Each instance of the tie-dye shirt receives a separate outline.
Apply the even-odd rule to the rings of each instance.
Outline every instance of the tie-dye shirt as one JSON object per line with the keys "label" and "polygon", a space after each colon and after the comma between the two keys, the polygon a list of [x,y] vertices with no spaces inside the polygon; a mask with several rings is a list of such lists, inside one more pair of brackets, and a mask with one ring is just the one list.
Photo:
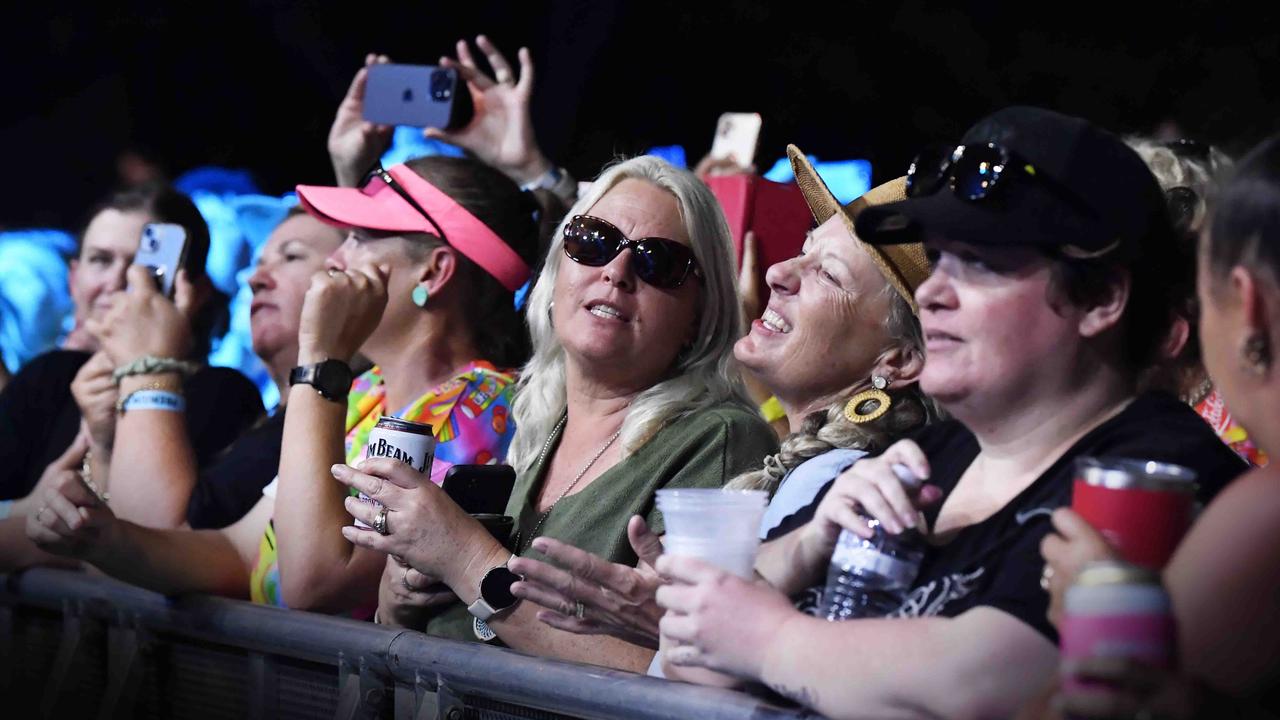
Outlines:
{"label": "tie-dye shirt", "polygon": [[1237,423],[1226,406],[1225,400],[1216,388],[1194,406],[1197,413],[1210,424],[1221,439],[1253,467],[1265,467],[1268,463],[1268,458],[1265,452],[1256,446],[1248,435],[1244,428]]}
{"label": "tie-dye shirt", "polygon": [[[455,464],[485,464],[503,462],[516,428],[509,415],[514,389],[514,374],[498,371],[489,363],[477,360],[472,362],[457,375],[395,413],[395,417],[431,425],[437,442],[430,477],[437,485],[441,484],[447,470]],[[375,367],[353,381],[347,402],[345,450],[347,464],[353,464],[361,459],[370,433],[385,412],[385,389],[380,368]],[[274,525],[270,522],[260,542],[258,556],[250,581],[252,602],[284,607],[280,593],[278,558]],[[262,492],[274,498],[277,479]]]}

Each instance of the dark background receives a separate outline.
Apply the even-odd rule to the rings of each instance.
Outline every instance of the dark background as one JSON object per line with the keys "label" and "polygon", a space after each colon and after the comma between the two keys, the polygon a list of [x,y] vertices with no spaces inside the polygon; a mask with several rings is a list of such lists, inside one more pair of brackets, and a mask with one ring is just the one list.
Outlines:
{"label": "dark background", "polygon": [[460,37],[485,32],[513,59],[518,45],[531,47],[538,73],[534,112],[540,139],[549,156],[588,179],[610,158],[660,144],[684,144],[692,162],[709,148],[716,118],[723,110],[758,111],[765,117],[759,163],[772,163],[790,141],[825,159],[870,158],[878,181],[900,172],[921,144],[957,138],[970,123],[990,110],[1015,102],[1039,104],[1087,117],[1118,132],[1148,132],[1173,121],[1182,133],[1238,152],[1280,125],[1278,14],[1276,7],[1221,3],[1162,4],[1135,11],[1123,2],[1094,7],[1056,2],[934,7],[918,2],[848,3],[842,6],[749,0],[731,3],[651,2],[412,2],[270,3],[259,0],[224,0],[220,2],[155,4],[31,3],[6,10],[0,40],[6,75],[0,138],[8,170],[0,213],[0,228],[38,224],[77,227],[87,207],[115,183],[120,151],[135,148],[157,159],[172,176],[203,163],[250,169],[265,192],[280,194],[299,182],[331,182],[324,141],[332,113],[367,50],[386,52],[399,62],[434,63]]}

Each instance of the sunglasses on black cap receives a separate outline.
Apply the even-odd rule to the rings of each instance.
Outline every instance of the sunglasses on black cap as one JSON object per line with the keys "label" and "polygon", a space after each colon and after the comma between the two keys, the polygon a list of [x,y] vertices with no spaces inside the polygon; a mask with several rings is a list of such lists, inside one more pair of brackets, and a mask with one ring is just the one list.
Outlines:
{"label": "sunglasses on black cap", "polygon": [[990,196],[1010,176],[1036,177],[1036,168],[1012,151],[994,142],[976,145],[959,145],[948,150],[936,148],[922,152],[913,160],[906,176],[905,194],[910,198],[932,195],[946,185],[960,198],[970,201],[978,201]]}
{"label": "sunglasses on black cap", "polygon": [[565,255],[581,265],[597,267],[606,265],[625,249],[631,249],[631,269],[641,280],[655,287],[671,289],[681,286],[690,274],[702,278],[691,248],[685,245],[665,238],[649,237],[634,240],[626,238],[619,229],[607,221],[589,215],[579,215],[572,218],[566,226],[563,234]]}

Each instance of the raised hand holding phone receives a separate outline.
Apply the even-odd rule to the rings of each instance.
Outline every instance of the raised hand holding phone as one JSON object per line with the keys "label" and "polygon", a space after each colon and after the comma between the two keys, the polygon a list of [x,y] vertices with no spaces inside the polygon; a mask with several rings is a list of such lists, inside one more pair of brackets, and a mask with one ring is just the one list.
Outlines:
{"label": "raised hand holding phone", "polygon": [[385,151],[389,144],[392,130],[391,126],[367,121],[364,116],[364,108],[369,68],[377,64],[390,63],[388,56],[370,53],[366,56],[364,66],[357,71],[342,101],[338,106],[326,144],[339,186],[354,187],[362,178],[364,173]]}
{"label": "raised hand holding phone", "polygon": [[534,79],[534,66],[529,49],[521,47],[518,52],[519,74],[518,79],[505,55],[485,35],[478,35],[475,42],[495,72],[492,78],[479,69],[466,40],[459,40],[456,46],[457,58],[441,57],[440,67],[455,69],[466,83],[474,106],[474,115],[465,126],[453,129],[436,127],[428,128],[424,134],[428,137],[445,141],[473,152],[478,158],[500,170],[520,184],[532,183],[554,167],[543,154],[536,141],[530,110]]}
{"label": "raised hand holding phone", "polygon": [[194,309],[196,291],[183,268],[175,272],[173,301],[157,289],[154,272],[149,268],[136,262],[128,271],[128,291],[114,294],[110,300],[111,306],[101,318],[86,320],[86,329],[98,339],[100,350],[106,353],[118,367],[145,355],[181,359],[186,357],[192,345],[192,332],[189,318]]}

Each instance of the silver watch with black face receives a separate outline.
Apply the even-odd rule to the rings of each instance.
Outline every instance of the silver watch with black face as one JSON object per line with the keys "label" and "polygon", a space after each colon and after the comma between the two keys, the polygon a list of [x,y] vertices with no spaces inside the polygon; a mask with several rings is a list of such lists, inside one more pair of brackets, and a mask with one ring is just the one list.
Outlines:
{"label": "silver watch with black face", "polygon": [[478,599],[468,607],[469,612],[481,621],[486,621],[493,616],[508,610],[519,601],[511,592],[511,586],[522,578],[507,568],[507,564],[515,557],[514,553],[504,564],[490,569],[481,580]]}

